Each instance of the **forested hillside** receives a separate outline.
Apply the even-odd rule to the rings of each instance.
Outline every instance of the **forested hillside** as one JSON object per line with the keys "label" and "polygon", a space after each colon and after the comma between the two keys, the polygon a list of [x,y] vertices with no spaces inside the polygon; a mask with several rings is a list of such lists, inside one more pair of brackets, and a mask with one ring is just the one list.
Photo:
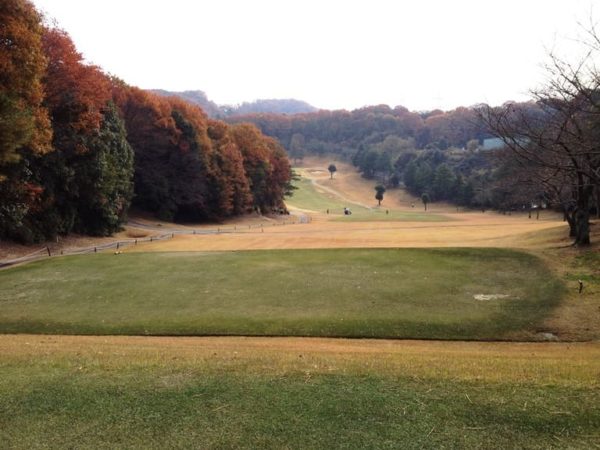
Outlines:
{"label": "forested hillside", "polygon": [[460,108],[447,112],[436,110],[424,113],[411,112],[403,107],[390,108],[386,104],[349,111],[320,111],[315,113],[286,116],[270,114],[255,114],[227,119],[232,123],[249,121],[259,126],[265,134],[275,137],[286,147],[291,158],[297,161],[307,154],[332,154],[351,161],[364,176],[392,186],[403,183],[410,192],[419,196],[426,193],[434,200],[448,200],[468,206],[489,206],[494,203],[490,180],[492,176],[493,164],[482,147],[483,140],[492,136],[474,108]]}
{"label": "forested hillside", "polygon": [[28,242],[39,241],[72,232],[107,236],[119,229],[132,205],[165,219],[178,220],[218,219],[247,212],[256,209],[266,211],[283,206],[283,196],[289,186],[291,170],[284,150],[276,141],[263,135],[252,125],[230,125],[209,119],[201,109],[178,99],[161,97],[128,85],[106,74],[98,67],[86,64],[67,33],[60,29],[46,26],[32,4],[26,0],[8,0],[0,3],[0,23],[3,29],[0,46],[0,237]]}

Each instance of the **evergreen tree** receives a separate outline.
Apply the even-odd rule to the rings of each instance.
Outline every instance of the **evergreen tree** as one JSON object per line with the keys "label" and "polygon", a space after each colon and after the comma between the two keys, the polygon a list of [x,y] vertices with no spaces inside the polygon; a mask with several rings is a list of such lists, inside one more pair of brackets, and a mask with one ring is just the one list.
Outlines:
{"label": "evergreen tree", "polygon": [[331,180],[333,178],[333,174],[337,171],[337,167],[333,164],[330,164],[328,167],[328,171],[330,172],[330,176]]}
{"label": "evergreen tree", "polygon": [[133,150],[126,139],[126,134],[123,122],[119,116],[114,105],[110,104],[105,111],[104,118],[98,135],[92,137],[88,145],[89,151],[77,163],[76,177],[79,188],[79,195],[76,202],[78,213],[75,228],[79,232],[96,235],[110,235],[119,230],[121,225],[126,219],[133,194],[133,163],[134,159]]}
{"label": "evergreen tree", "polygon": [[435,199],[440,200],[444,200],[453,199],[454,192],[453,191],[456,180],[453,172],[444,162],[436,168],[432,184],[432,189]]}
{"label": "evergreen tree", "polygon": [[378,206],[380,206],[382,201],[384,197],[384,192],[385,194],[386,190],[385,186],[381,185],[376,185],[375,188],[376,193],[375,197],[378,201]]}

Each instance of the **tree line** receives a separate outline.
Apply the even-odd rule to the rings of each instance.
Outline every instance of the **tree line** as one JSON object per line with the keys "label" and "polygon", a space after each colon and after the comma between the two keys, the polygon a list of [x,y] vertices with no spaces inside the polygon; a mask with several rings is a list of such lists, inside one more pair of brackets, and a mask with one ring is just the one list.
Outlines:
{"label": "tree line", "polygon": [[322,111],[292,115],[264,114],[250,114],[226,119],[229,123],[251,122],[257,125],[265,134],[277,138],[289,152],[291,158],[301,159],[305,153],[316,154],[334,154],[349,160],[361,146],[365,148],[380,144],[388,137],[393,136],[406,141],[403,145],[408,145],[416,149],[434,148],[445,150],[451,147],[465,147],[468,141],[475,139],[480,141],[492,135],[478,117],[477,109],[461,107],[447,113],[440,110],[419,113],[410,111],[400,105],[392,109],[386,105],[365,107],[351,111]]}
{"label": "tree line", "polygon": [[[498,107],[482,105],[445,112],[414,113],[400,106],[392,109],[385,105],[363,108],[352,111],[328,111],[290,116],[258,114],[228,120],[235,122],[239,120],[252,121],[266,134],[276,137],[283,143],[292,159],[299,160],[306,154],[333,154],[351,161],[366,179],[374,179],[384,186],[403,186],[415,196],[422,197],[425,193],[430,201],[447,201],[473,208],[493,208],[501,211],[524,210],[547,207],[562,211],[575,245],[584,246],[590,243],[590,217],[594,212],[600,216],[600,74],[594,63],[600,49],[600,39],[593,28],[588,31],[585,56],[581,61],[567,62],[551,54],[547,86],[532,93],[533,100],[528,102],[510,102]],[[496,137],[500,148],[485,148],[485,140]]]}
{"label": "tree line", "polygon": [[265,134],[275,137],[282,142],[292,160],[301,160],[305,154],[332,154],[351,161],[365,178],[375,180],[384,185],[394,187],[402,185],[411,193],[419,197],[426,192],[432,201],[448,201],[469,207],[491,208],[500,205],[494,184],[496,165],[489,157],[493,152],[482,149],[483,140],[494,136],[480,116],[478,107],[467,108],[462,107],[446,112],[439,110],[421,113],[411,112],[400,106],[393,109],[386,105],[378,105],[350,111],[320,111],[315,113],[287,116],[268,114],[257,114],[227,119],[233,123],[240,121],[250,121],[260,127]]}
{"label": "tree line", "polygon": [[132,206],[169,220],[215,220],[256,210],[264,212],[283,207],[283,196],[290,190],[291,170],[285,151],[277,141],[262,134],[255,126],[248,124],[229,125],[209,118],[201,109],[175,97],[161,97],[127,84],[104,73],[99,67],[86,64],[67,33],[61,29],[47,26],[34,6],[28,0],[6,0],[0,6],[0,237],[27,242],[41,241],[72,232],[95,235],[109,235],[120,229]]}

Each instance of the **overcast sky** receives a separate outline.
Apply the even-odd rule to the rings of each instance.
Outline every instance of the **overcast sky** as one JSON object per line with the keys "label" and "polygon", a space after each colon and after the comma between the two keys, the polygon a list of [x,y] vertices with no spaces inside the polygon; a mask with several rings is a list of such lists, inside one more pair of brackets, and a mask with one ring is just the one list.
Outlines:
{"label": "overcast sky", "polygon": [[493,104],[528,98],[527,91],[543,82],[543,65],[548,49],[555,47],[567,54],[571,39],[580,34],[577,21],[588,23],[594,0],[248,0],[105,0],[83,1],[61,0],[33,0],[38,7],[68,32],[87,60],[139,87],[173,90],[204,90],[210,99],[220,104],[234,104],[261,98],[297,98],[326,109],[351,109],[372,104],[404,105],[412,110],[447,109],[483,102]]}

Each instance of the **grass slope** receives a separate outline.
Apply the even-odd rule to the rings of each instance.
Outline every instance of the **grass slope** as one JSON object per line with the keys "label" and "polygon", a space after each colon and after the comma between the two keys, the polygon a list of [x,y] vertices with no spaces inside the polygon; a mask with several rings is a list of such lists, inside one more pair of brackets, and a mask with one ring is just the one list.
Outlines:
{"label": "grass slope", "polygon": [[[11,333],[208,335],[212,334],[430,338],[443,339],[498,339],[515,330],[532,330],[560,300],[564,288],[536,257],[520,252],[498,249],[336,249],[332,250],[286,250],[221,253],[142,253],[117,255],[103,254],[66,257],[0,271],[0,332]],[[506,298],[487,301],[475,300],[477,294],[500,294]]]}
{"label": "grass slope", "polygon": [[301,209],[325,213],[328,208],[331,214],[343,214],[344,207],[349,207],[355,212],[363,211],[367,212],[368,208],[342,199],[331,192],[321,191],[316,189],[314,184],[308,179],[303,177],[293,183],[297,189],[293,191],[293,196],[285,201],[288,204]]}
{"label": "grass slope", "polygon": [[600,369],[600,347],[596,344],[557,345],[399,342],[372,341],[304,342],[274,339],[120,338],[0,336],[0,438],[3,448],[22,449],[53,448],[107,449],[112,448],[253,448],[384,448],[589,449],[600,445],[600,392],[596,375]]}
{"label": "grass slope", "polygon": [[[310,211],[325,213],[329,210],[329,213],[335,221],[358,222],[385,221],[401,221],[434,222],[452,220],[447,217],[442,215],[420,211],[400,211],[393,209],[386,208],[385,204],[379,208],[367,208],[359,204],[344,200],[340,197],[332,192],[317,189],[313,183],[307,178],[303,178],[293,183],[297,188],[291,198],[286,201],[288,206]],[[353,215],[347,216],[343,215],[345,206],[351,209]]]}

